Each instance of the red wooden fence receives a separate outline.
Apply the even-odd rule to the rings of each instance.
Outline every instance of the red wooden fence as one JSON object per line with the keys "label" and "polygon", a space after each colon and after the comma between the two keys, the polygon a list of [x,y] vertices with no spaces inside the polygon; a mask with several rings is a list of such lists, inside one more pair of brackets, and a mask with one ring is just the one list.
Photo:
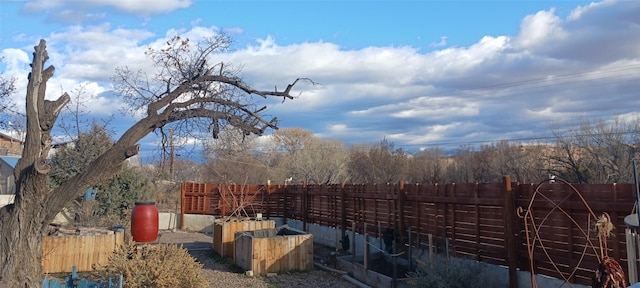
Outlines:
{"label": "red wooden fence", "polygon": [[[531,243],[532,231],[538,231],[539,236],[532,245],[534,272],[558,278],[567,278],[573,283],[590,285],[598,264],[597,255],[600,251],[591,249],[589,243],[599,245],[592,225],[597,220],[589,216],[589,207],[597,216],[605,212],[610,215],[615,228],[614,235],[607,244],[609,256],[619,261],[625,271],[627,267],[624,217],[631,213],[635,200],[635,186],[631,184],[587,184],[566,185],[559,183],[541,185],[535,201],[531,202],[537,185],[509,183],[507,176],[504,183],[475,184],[411,185],[401,183],[385,185],[368,184],[362,185],[235,185],[182,183],[182,213],[227,216],[238,208],[238,199],[243,195],[253,195],[239,206],[251,207],[250,212],[263,213],[263,217],[280,217],[302,221],[305,229],[310,223],[349,230],[355,222],[357,232],[377,236],[379,227],[391,227],[400,232],[401,241],[414,247],[423,247],[431,234],[441,252],[447,247],[452,255],[509,267],[514,278],[516,269],[530,270],[527,234]],[[530,205],[532,218],[538,226],[527,225],[522,217]],[[583,231],[590,232],[588,239],[583,236]],[[581,201],[580,196],[584,197],[588,207]],[[367,231],[363,231],[366,222]],[[575,193],[573,187],[580,192]]]}

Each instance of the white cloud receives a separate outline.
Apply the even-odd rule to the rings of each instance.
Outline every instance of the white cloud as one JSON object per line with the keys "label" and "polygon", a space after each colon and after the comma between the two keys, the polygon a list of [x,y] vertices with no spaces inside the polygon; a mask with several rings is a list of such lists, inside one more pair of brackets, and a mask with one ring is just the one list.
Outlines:
{"label": "white cloud", "polygon": [[51,15],[52,20],[53,20],[65,23],[72,23],[77,24],[104,19],[107,17],[107,13],[103,12],[104,13],[89,13],[84,11],[65,9]]}
{"label": "white cloud", "polygon": [[567,31],[564,30],[562,26],[562,19],[555,15],[554,9],[546,11],[541,11],[533,15],[526,16],[521,22],[520,33],[517,38],[514,39],[514,44],[518,49],[527,50],[534,50],[537,48],[550,42],[559,41],[563,41],[568,35]]}
{"label": "white cloud", "polygon": [[96,5],[101,5],[113,6],[123,11],[130,12],[136,14],[144,14],[142,15],[152,14],[167,13],[178,9],[190,7],[193,1],[189,0],[165,0],[143,1],[114,0],[90,0]]}
{"label": "white cloud", "polygon": [[480,106],[478,104],[471,101],[465,101],[461,98],[445,97],[420,97],[406,102],[395,105],[398,111],[392,113],[391,116],[399,118],[428,118],[437,119],[448,118],[452,115],[456,115],[456,117],[469,117],[479,115]]}
{"label": "white cloud", "polygon": [[25,64],[29,64],[30,62],[29,55],[22,50],[13,48],[8,48],[0,51],[0,59],[2,59],[2,63],[6,66],[5,71],[12,72],[17,70],[21,70]]}
{"label": "white cloud", "polygon": [[[517,35],[485,36],[472,45],[422,52],[415,47],[399,46],[370,47],[348,50],[334,43],[320,41],[281,45],[273,35],[258,39],[255,43],[217,56],[218,60],[242,68],[241,77],[259,89],[282,89],[298,77],[307,77],[321,84],[300,83],[293,94],[301,97],[284,103],[279,99],[268,100],[270,114],[277,116],[286,127],[301,126],[312,127],[317,135],[329,138],[339,138],[354,142],[372,143],[386,137],[400,144],[415,145],[443,142],[501,139],[510,135],[537,136],[548,132],[550,121],[568,121],[586,113],[589,117],[608,118],[619,115],[629,118],[640,105],[640,48],[640,1],[605,1],[577,8],[565,19],[559,18],[553,9],[535,13],[524,18]],[[144,53],[146,46],[160,48],[177,33],[195,42],[220,32],[220,28],[200,26],[198,19],[194,19],[188,28],[179,27],[154,33],[148,30],[115,28],[109,23],[92,26],[73,26],[49,35],[51,61],[58,69],[50,84],[49,97],[55,97],[83,83],[88,83],[91,93],[98,96],[91,108],[105,115],[121,106],[116,100],[108,98],[109,78],[119,65],[152,72],[150,64]],[[4,49],[7,70],[25,80],[31,51]],[[63,4],[54,1],[28,3],[58,6]],[[439,43],[446,45],[446,37]]]}
{"label": "white cloud", "polygon": [[605,0],[601,2],[592,2],[584,6],[579,6],[572,10],[570,14],[567,18],[570,21],[574,21],[580,19],[583,15],[584,14],[589,12],[590,10],[602,8],[601,7],[607,5],[613,5],[617,0]]}
{"label": "white cloud", "polygon": [[71,8],[80,10],[95,7],[113,7],[122,11],[143,16],[166,13],[191,6],[192,0],[156,0],[152,1],[144,0],[131,1],[127,0],[77,0],[73,1],[53,0],[33,0],[27,2],[24,7],[25,11],[35,13],[50,10],[57,10],[66,13],[77,13],[75,12],[69,12]]}
{"label": "white cloud", "polygon": [[431,47],[442,47],[447,45],[447,41],[448,37],[446,36],[441,36],[439,42],[435,42],[430,44]]}

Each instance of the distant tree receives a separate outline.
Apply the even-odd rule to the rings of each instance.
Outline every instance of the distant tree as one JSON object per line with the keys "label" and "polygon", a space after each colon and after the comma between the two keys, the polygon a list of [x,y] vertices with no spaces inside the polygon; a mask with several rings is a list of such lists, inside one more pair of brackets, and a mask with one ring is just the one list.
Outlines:
{"label": "distant tree", "polygon": [[353,147],[349,154],[348,171],[350,178],[353,183],[376,183],[380,184],[393,183],[406,180],[405,172],[409,162],[407,154],[401,149],[396,149],[393,143],[386,139],[384,139],[376,145],[369,147]]}
{"label": "distant tree", "polygon": [[78,133],[77,140],[59,144],[59,147],[54,150],[55,152],[50,158],[51,171],[49,174],[49,179],[53,189],[62,183],[81,172],[114,144],[114,141],[103,126],[94,123],[90,131]]}
{"label": "distant tree", "polygon": [[453,156],[451,165],[447,165],[446,171],[447,179],[454,183],[472,183],[476,182],[473,175],[472,164],[473,160],[472,157],[475,152],[475,148],[469,145],[462,145],[456,149],[456,151]]}
{"label": "distant tree", "polygon": [[[298,127],[292,128],[282,128],[274,132],[273,134],[266,137],[268,139],[261,148],[258,157],[259,161],[266,166],[270,167],[267,179],[275,183],[282,183],[286,180],[293,177],[289,168],[286,167],[286,163],[285,156],[293,154],[304,149],[307,142],[315,138],[314,132]],[[298,174],[295,180],[296,182],[305,181]]]}
{"label": "distant tree", "polygon": [[202,176],[200,172],[203,168],[202,164],[200,164],[191,159],[181,158],[177,158],[174,162],[174,178],[176,182],[200,182],[200,183],[205,181]]}
{"label": "distant tree", "polygon": [[503,176],[509,175],[513,181],[524,183],[529,182],[537,182],[547,176],[548,172],[548,153],[551,147],[547,145],[533,145],[535,144],[524,145],[520,143],[513,143],[506,141],[497,141],[499,142],[483,144],[478,147],[468,146],[461,146],[450,160],[451,164],[447,166],[447,182],[468,183],[490,183],[501,182]]}
{"label": "distant tree", "polygon": [[295,127],[293,128],[286,128],[280,129],[273,133],[272,137],[275,144],[279,151],[283,151],[288,153],[292,153],[299,150],[304,148],[307,141],[314,139],[314,133],[311,131],[303,129],[304,128]]}
{"label": "distant tree", "polygon": [[[15,114],[15,103],[11,102],[10,96],[14,93],[16,89],[15,84],[16,79],[12,77],[5,77],[4,72],[0,72],[0,112],[2,115]],[[0,119],[0,124],[7,124],[3,121],[6,121]],[[2,62],[3,58],[0,58],[0,62]]]}
{"label": "distant tree", "polygon": [[640,140],[640,121],[636,119],[629,121],[623,121],[619,119],[609,122],[600,121],[593,123],[586,119],[582,119],[578,127],[564,132],[555,129],[557,152],[550,157],[552,168],[551,173],[571,182],[578,183],[633,183],[633,173],[632,160],[637,156]]}
{"label": "distant tree", "polygon": [[157,74],[147,75],[141,71],[134,72],[127,68],[119,68],[114,79],[114,87],[127,103],[131,113],[140,118],[106,151],[82,170],[53,189],[48,189],[47,180],[51,167],[47,158],[51,143],[51,131],[60,112],[70,99],[69,94],[64,94],[55,101],[45,100],[46,83],[53,76],[54,68],[45,66],[48,56],[44,39],[36,46],[26,96],[27,131],[23,155],[15,166],[16,194],[14,203],[0,208],[0,263],[0,279],[3,287],[39,287],[42,275],[42,241],[49,224],[58,212],[89,188],[120,173],[123,161],[138,154],[139,147],[136,143],[150,133],[173,122],[178,134],[191,135],[201,128],[208,129],[216,138],[221,126],[229,125],[240,128],[246,134],[262,134],[266,129],[277,128],[277,120],[266,118],[251,95],[292,99],[291,91],[299,78],[282,90],[267,91],[255,89],[241,80],[236,70],[226,63],[213,61],[212,55],[228,47],[229,39],[223,35],[218,35],[192,46],[188,39],[177,37],[167,42],[167,46],[161,50],[150,49],[148,53],[157,68]]}
{"label": "distant tree", "polygon": [[473,182],[480,183],[486,183],[499,182],[503,174],[501,174],[497,164],[497,149],[494,145],[488,144],[481,144],[479,150],[472,154],[470,158],[470,163]]}
{"label": "distant tree", "polygon": [[320,184],[341,183],[347,180],[347,169],[348,154],[345,146],[343,142],[339,140],[327,140],[314,137],[305,141],[304,147],[298,149],[291,153],[284,155],[278,167],[282,170],[286,171],[287,179],[291,177],[294,183],[304,182],[308,184]]}
{"label": "distant tree", "polygon": [[240,184],[249,183],[266,183],[268,172],[264,165],[256,156],[256,152],[258,148],[258,143],[257,138],[253,135],[245,135],[241,130],[235,129],[225,129],[220,132],[220,138],[209,140],[205,148],[205,156],[207,160],[204,171],[206,181],[222,183],[227,183],[231,182]]}
{"label": "distant tree", "polygon": [[429,148],[415,154],[410,160],[411,169],[407,173],[408,177],[407,181],[411,183],[421,183],[425,184],[446,183],[447,179],[446,170],[452,159],[451,157],[447,156],[441,148]]}
{"label": "distant tree", "polygon": [[[499,176],[510,175],[512,181],[523,183],[536,183],[548,177],[548,164],[546,155],[550,150],[550,145],[512,143],[508,141],[500,141],[494,144],[496,149],[495,168],[499,172]],[[497,178],[496,181],[502,181]]]}

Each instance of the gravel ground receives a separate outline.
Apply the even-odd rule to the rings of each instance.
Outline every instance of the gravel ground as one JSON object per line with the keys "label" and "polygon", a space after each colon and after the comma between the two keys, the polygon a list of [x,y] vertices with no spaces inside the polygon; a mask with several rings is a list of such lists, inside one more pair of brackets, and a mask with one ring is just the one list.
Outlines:
{"label": "gravel ground", "polygon": [[310,287],[317,287],[348,288],[359,287],[343,279],[341,275],[319,269],[315,269],[310,271],[300,272],[281,273],[275,276],[269,277],[248,277],[243,274],[232,271],[232,261],[228,259],[222,259],[213,256],[212,247],[212,235],[200,233],[161,231],[158,242],[163,243],[170,243],[181,244],[200,262],[204,264],[203,272],[212,285],[210,287],[230,288],[243,287],[267,288]]}

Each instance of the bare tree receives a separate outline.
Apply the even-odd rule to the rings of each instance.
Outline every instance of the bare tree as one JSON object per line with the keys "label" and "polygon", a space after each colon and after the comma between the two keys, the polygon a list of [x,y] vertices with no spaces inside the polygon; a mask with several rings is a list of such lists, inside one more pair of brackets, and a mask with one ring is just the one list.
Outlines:
{"label": "bare tree", "polygon": [[[498,177],[505,175],[510,175],[512,180],[522,183],[532,183],[537,182],[548,176],[548,170],[545,161],[545,151],[550,149],[549,145],[530,144],[514,143],[506,141],[500,141],[494,145],[496,149],[495,168],[499,173]],[[500,178],[494,181],[500,181]]]}
{"label": "bare tree", "polygon": [[79,135],[91,129],[96,125],[102,126],[105,131],[112,132],[108,130],[108,125],[113,116],[99,120],[90,116],[92,112],[87,108],[87,104],[96,100],[96,95],[88,95],[87,87],[88,83],[83,83],[69,93],[70,95],[70,100],[61,113],[58,121],[57,122],[59,127],[63,130],[68,141],[72,141],[79,137]]}
{"label": "bare tree", "polygon": [[[0,74],[0,112],[3,115],[11,114],[15,114],[15,104],[10,101],[10,96],[14,93],[16,89],[15,84],[16,79],[12,77],[7,78],[2,74]],[[7,121],[0,119],[0,124],[7,124]],[[0,62],[4,59],[0,58]]]}
{"label": "bare tree", "polygon": [[293,128],[284,128],[277,131],[272,135],[273,141],[277,146],[277,150],[282,151],[289,153],[293,153],[305,147],[305,143],[315,137],[313,132],[299,127],[295,127]]}
{"label": "bare tree", "polygon": [[408,172],[408,177],[407,181],[414,183],[432,184],[437,183],[444,183],[448,180],[445,171],[452,159],[453,158],[447,156],[441,148],[430,148],[419,152],[414,155],[411,162],[411,168]]}
{"label": "bare tree", "polygon": [[615,183],[625,182],[629,183],[633,181],[633,173],[632,160],[638,152],[637,144],[640,143],[640,121],[636,119],[629,121],[623,121],[616,119],[610,122],[599,121],[592,123],[587,119],[583,119],[578,127],[567,131],[563,133],[558,130],[554,130],[558,152],[551,157],[553,168],[552,173],[572,182],[583,183]]}
{"label": "bare tree", "polygon": [[351,149],[349,157],[348,168],[350,178],[353,183],[377,183],[381,184],[388,183],[393,183],[406,180],[406,176],[405,171],[407,170],[409,162],[406,153],[401,149],[395,149],[394,144],[386,139],[384,139],[379,143],[370,147],[355,147]]}
{"label": "bare tree", "polygon": [[150,77],[141,72],[134,73],[126,68],[118,68],[115,86],[141,118],[135,123],[116,141],[114,145],[79,173],[65,181],[52,191],[47,189],[47,174],[51,169],[46,158],[51,142],[50,133],[62,108],[69,102],[70,98],[66,93],[54,101],[45,100],[46,83],[53,76],[54,70],[53,66],[44,67],[48,57],[45,40],[41,40],[35,49],[26,97],[27,131],[24,152],[15,168],[16,192],[15,202],[0,209],[0,279],[2,287],[39,287],[42,274],[42,241],[49,223],[62,208],[93,185],[111,177],[119,171],[122,162],[138,153],[140,147],[136,143],[151,132],[171,123],[177,123],[176,128],[200,128],[197,124],[207,123],[216,137],[220,125],[232,125],[249,134],[262,134],[266,129],[277,128],[277,120],[265,118],[261,113],[263,109],[257,109],[251,96],[291,98],[292,88],[302,79],[296,79],[283,90],[257,90],[242,81],[234,70],[222,63],[212,64],[211,55],[227,47],[230,40],[224,36],[218,36],[191,48],[188,39],[175,38],[167,43],[167,48],[148,51],[159,72]]}
{"label": "bare tree", "polygon": [[205,150],[205,157],[207,160],[204,171],[205,173],[204,178],[207,181],[223,183],[265,183],[267,179],[267,170],[264,165],[256,156],[256,152],[258,148],[258,139],[252,135],[247,136],[240,129],[225,129],[220,132],[220,137],[217,139],[210,139],[206,145]]}
{"label": "bare tree", "polygon": [[472,157],[475,152],[474,147],[467,145],[462,145],[456,150],[455,154],[452,158],[452,163],[446,167],[446,173],[447,177],[451,182],[458,183],[472,183],[476,181],[473,177],[472,164]]}
{"label": "bare tree", "polygon": [[343,142],[339,140],[326,140],[315,137],[306,140],[303,148],[291,153],[284,155],[278,167],[285,171],[289,178],[290,176],[294,182],[298,182],[302,181],[309,184],[319,184],[340,183],[346,180],[346,170],[348,158],[348,154],[345,146]]}
{"label": "bare tree", "polygon": [[[284,165],[285,157],[293,154],[300,150],[304,149],[306,143],[315,137],[313,132],[299,127],[294,127],[292,128],[283,128],[276,131],[267,139],[269,139],[260,150],[258,157],[264,165],[270,167],[268,175],[268,179],[275,183],[284,183],[285,180],[292,178],[289,182],[293,181],[291,171]],[[299,178],[294,181],[304,181],[303,179]]]}

